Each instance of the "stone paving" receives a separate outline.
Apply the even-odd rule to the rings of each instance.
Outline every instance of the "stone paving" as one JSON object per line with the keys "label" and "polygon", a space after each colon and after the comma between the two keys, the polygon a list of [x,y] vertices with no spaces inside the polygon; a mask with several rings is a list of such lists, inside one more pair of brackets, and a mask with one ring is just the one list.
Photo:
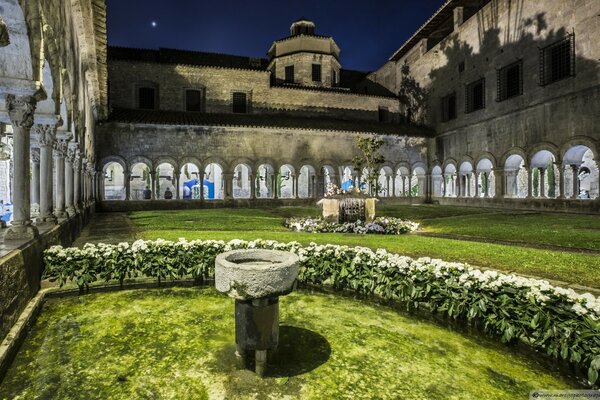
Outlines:
{"label": "stone paving", "polygon": [[95,213],[89,223],[82,231],[80,235],[72,245],[81,248],[85,243],[107,243],[114,244],[125,241],[131,242],[136,239],[133,226],[127,214],[128,213]]}

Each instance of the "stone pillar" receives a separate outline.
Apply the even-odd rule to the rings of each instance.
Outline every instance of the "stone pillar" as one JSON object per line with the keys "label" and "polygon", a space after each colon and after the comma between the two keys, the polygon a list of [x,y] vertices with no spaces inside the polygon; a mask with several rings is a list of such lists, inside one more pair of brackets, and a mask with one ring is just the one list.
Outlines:
{"label": "stone pillar", "polygon": [[559,173],[559,194],[558,199],[564,199],[566,198],[565,193],[565,165],[560,164],[559,169],[558,167]]}
{"label": "stone pillar", "polygon": [[432,176],[430,173],[426,174],[424,178],[425,182],[424,187],[424,194],[425,200],[426,202],[430,202],[432,201],[433,183]]}
{"label": "stone pillar", "polygon": [[127,201],[131,200],[131,173],[129,170],[125,170],[124,172],[124,176],[125,196],[125,200]]}
{"label": "stone pillar", "polygon": [[390,188],[390,178],[392,178],[388,175],[386,175],[386,197],[391,197]]}
{"label": "stone pillar", "polygon": [[[73,163],[75,154],[73,148],[71,144],[67,151],[67,155],[65,158],[65,203],[66,211],[69,216],[73,216],[76,213],[73,202],[74,198],[73,194],[74,192],[73,188],[74,180]],[[104,195],[104,189],[103,191],[103,197]],[[104,184],[104,179],[102,181]]]}
{"label": "stone pillar", "polygon": [[406,197],[406,176],[401,176],[402,184],[402,193],[401,193],[403,197]]}
{"label": "stone pillar", "polygon": [[53,153],[52,155],[56,134],[56,125],[35,125],[35,131],[40,148],[40,213],[36,220],[36,225],[52,225],[56,224],[57,220],[53,213]]}
{"label": "stone pillar", "polygon": [[6,106],[13,129],[13,220],[5,235],[5,240],[23,240],[35,238],[38,234],[37,228],[32,225],[30,213],[30,133],[33,122],[34,114],[36,106],[36,99],[32,96],[17,96],[10,94],[6,96]]}
{"label": "stone pillar", "polygon": [[[533,198],[533,184],[532,169],[526,167],[527,172],[528,188],[528,193],[526,197],[529,199]],[[517,191],[518,189],[518,181],[517,183]],[[517,180],[518,178],[518,172],[517,174]]]}
{"label": "stone pillar", "polygon": [[299,197],[298,194],[299,178],[296,174],[292,174],[293,184],[293,198],[297,199]]}
{"label": "stone pillar", "polygon": [[31,204],[35,204],[39,205],[40,199],[40,156],[39,149],[31,149],[32,174],[31,189]]}
{"label": "stone pillar", "polygon": [[271,178],[272,186],[272,198],[277,199],[279,198],[279,189],[277,183],[277,174],[273,174],[270,178]]}
{"label": "stone pillar", "polygon": [[488,198],[490,197],[489,195],[490,177],[490,173],[488,172],[484,172],[483,175],[486,185],[485,183],[484,194],[484,198]]}
{"label": "stone pillar", "polygon": [[506,178],[504,169],[496,168],[492,170],[494,174],[495,179],[494,180],[495,185],[494,198],[501,198],[505,197],[506,193]]}
{"label": "stone pillar", "polygon": [[256,176],[255,176],[251,173],[249,173],[248,177],[249,181],[250,193],[250,199],[255,199],[256,197]]}
{"label": "stone pillar", "polygon": [[233,188],[233,174],[231,173],[223,173],[222,176],[222,180],[223,178],[225,183],[224,188],[224,199],[231,199],[233,198],[232,194]]}
{"label": "stone pillar", "polygon": [[73,204],[76,211],[81,211],[81,155],[79,150],[76,150],[73,162],[73,174],[74,178],[73,189]]}
{"label": "stone pillar", "polygon": [[392,196],[390,197],[396,197],[396,175],[397,174],[393,173],[391,179],[392,177]]}
{"label": "stone pillar", "polygon": [[547,193],[545,191],[545,168],[538,168],[540,180],[539,178],[539,189],[538,193],[540,198],[545,198],[547,197]]}
{"label": "stone pillar", "polygon": [[476,171],[473,172],[474,190],[473,197],[478,198],[480,197],[479,181],[480,173]]}
{"label": "stone pillar", "polygon": [[412,171],[409,171],[409,175],[407,176],[408,186],[408,197],[411,198],[412,198],[412,179],[413,175]]}
{"label": "stone pillar", "polygon": [[572,194],[571,198],[573,199],[577,199],[579,194],[579,190],[578,173],[579,166],[575,164],[571,164],[572,174]]}
{"label": "stone pillar", "polygon": [[471,174],[467,174],[466,176],[465,174],[466,186],[466,197],[472,197],[471,192],[471,179],[472,175]]}
{"label": "stone pillar", "polygon": [[63,140],[58,140],[55,145],[54,154],[56,177],[56,202],[54,211],[55,217],[62,219],[68,216],[65,210],[65,155],[67,143]]}
{"label": "stone pillar", "polygon": [[201,171],[199,171],[198,177],[200,185],[200,200],[203,201],[204,199],[204,176],[205,172]]}
{"label": "stone pillar", "polygon": [[151,181],[151,191],[152,191],[151,195],[151,199],[153,200],[158,198],[158,194],[156,192],[156,172],[152,170],[148,173],[150,173]]}
{"label": "stone pillar", "polygon": [[179,200],[180,198],[180,174],[174,173],[175,189],[174,187],[175,195],[175,199]]}

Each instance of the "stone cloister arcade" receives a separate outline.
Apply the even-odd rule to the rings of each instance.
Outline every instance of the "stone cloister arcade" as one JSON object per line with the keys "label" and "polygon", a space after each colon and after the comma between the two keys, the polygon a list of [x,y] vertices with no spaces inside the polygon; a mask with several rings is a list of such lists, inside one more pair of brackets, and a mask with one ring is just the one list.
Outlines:
{"label": "stone cloister arcade", "polygon": [[165,199],[165,192],[168,188],[173,194],[173,199],[202,200],[245,199],[295,199],[318,198],[325,194],[330,183],[346,189],[360,185],[362,189],[374,194],[376,189],[379,197],[421,197],[425,195],[426,175],[423,163],[417,163],[411,167],[407,164],[394,168],[388,164],[379,170],[377,189],[369,187],[367,170],[357,171],[348,163],[332,163],[313,161],[299,164],[285,163],[281,164],[244,161],[226,163],[222,161],[207,160],[203,162],[197,159],[186,158],[178,162],[171,158],[163,158],[153,161],[145,157],[135,157],[128,161],[120,157],[112,156],[106,158],[101,162],[104,179],[100,180],[99,196],[104,200],[143,200],[142,192],[147,188],[151,190],[151,199]]}
{"label": "stone cloister arcade", "polygon": [[432,197],[489,198],[542,199],[596,199],[600,197],[600,177],[598,164],[597,147],[592,138],[583,137],[571,139],[561,148],[551,145],[534,146],[529,152],[516,148],[510,150],[500,157],[500,164],[492,154],[486,153],[475,159],[467,157],[458,162],[455,158],[446,160],[443,165],[435,165],[431,171],[432,187]]}

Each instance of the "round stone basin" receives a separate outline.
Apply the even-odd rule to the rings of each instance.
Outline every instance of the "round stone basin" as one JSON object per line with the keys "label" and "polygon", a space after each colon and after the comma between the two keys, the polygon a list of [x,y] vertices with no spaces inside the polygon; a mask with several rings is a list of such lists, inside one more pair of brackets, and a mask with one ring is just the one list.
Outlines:
{"label": "round stone basin", "polygon": [[273,297],[287,294],[292,291],[294,283],[298,275],[299,267],[299,257],[292,253],[276,250],[254,249],[243,249],[230,251],[217,256],[215,263],[215,284],[216,290],[238,300],[251,300],[269,297]]}

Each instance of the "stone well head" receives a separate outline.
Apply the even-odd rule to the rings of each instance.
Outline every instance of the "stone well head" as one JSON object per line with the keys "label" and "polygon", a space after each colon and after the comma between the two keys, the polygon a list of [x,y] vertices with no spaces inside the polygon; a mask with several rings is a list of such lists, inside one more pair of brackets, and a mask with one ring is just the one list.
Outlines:
{"label": "stone well head", "polygon": [[215,286],[217,291],[224,293],[237,300],[251,300],[288,294],[293,290],[294,283],[298,275],[299,267],[299,259],[297,255],[284,251],[260,249],[242,249],[222,253],[216,257],[215,266]]}

